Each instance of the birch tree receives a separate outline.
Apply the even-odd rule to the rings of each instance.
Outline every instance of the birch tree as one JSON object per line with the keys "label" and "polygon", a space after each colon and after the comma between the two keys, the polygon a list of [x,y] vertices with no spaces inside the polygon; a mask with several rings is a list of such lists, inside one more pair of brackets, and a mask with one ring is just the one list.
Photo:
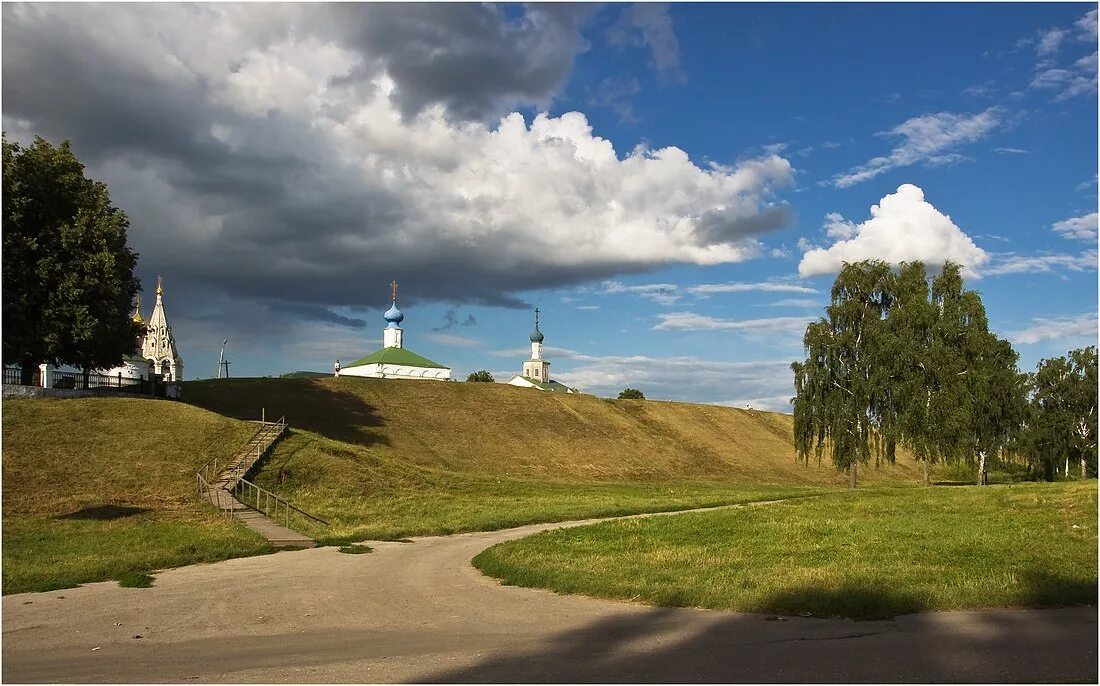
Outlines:
{"label": "birch tree", "polygon": [[989,457],[1002,453],[1017,440],[1027,417],[1027,377],[1017,370],[1018,355],[1009,342],[1001,339],[990,333],[972,365],[968,380],[967,408],[969,433],[972,444],[971,454],[977,458],[977,484],[988,485]]}
{"label": "birch tree", "polygon": [[1055,466],[1065,461],[1067,477],[1070,460],[1078,462],[1080,478],[1087,478],[1091,467],[1095,470],[1097,450],[1097,350],[1094,345],[1083,349],[1073,350],[1066,356],[1041,360],[1031,378],[1031,423],[1029,429],[1029,440],[1032,464],[1042,469],[1044,479],[1053,479]]}
{"label": "birch tree", "polygon": [[892,416],[888,395],[882,391],[886,386],[888,338],[885,334],[885,320],[893,300],[893,275],[888,265],[879,260],[844,265],[833,286],[830,305],[826,307],[826,316],[808,326],[804,338],[806,361],[791,364],[795,376],[794,421],[795,444],[799,458],[808,461],[811,451],[819,461],[827,449],[836,468],[848,472],[850,488],[856,488],[859,464],[883,460],[894,461],[895,445],[892,434],[883,431],[883,419]]}

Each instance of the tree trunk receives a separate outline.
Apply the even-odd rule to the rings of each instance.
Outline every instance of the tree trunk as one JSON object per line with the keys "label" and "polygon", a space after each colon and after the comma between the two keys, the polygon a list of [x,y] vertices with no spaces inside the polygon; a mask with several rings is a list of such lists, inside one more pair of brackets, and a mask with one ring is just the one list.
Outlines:
{"label": "tree trunk", "polygon": [[1070,460],[1068,454],[1065,461],[1065,468],[1063,473],[1063,477],[1068,480],[1069,476]]}
{"label": "tree trunk", "polygon": [[90,369],[84,368],[82,375],[83,385],[83,389],[87,389],[89,384]]}
{"label": "tree trunk", "polygon": [[979,451],[978,485],[983,486],[988,484],[988,472],[987,455],[986,451]]}
{"label": "tree trunk", "polygon": [[1080,479],[1087,479],[1087,463],[1086,459],[1083,454],[1080,459]]}
{"label": "tree trunk", "polygon": [[20,380],[20,384],[25,386],[32,385],[33,377],[33,371],[37,366],[31,356],[28,355],[23,358],[21,367]]}
{"label": "tree trunk", "polygon": [[849,470],[850,474],[849,485],[850,489],[855,489],[857,484],[857,472],[858,462],[853,462]]}
{"label": "tree trunk", "polygon": [[922,462],[923,479],[923,483],[926,487],[931,485],[931,481],[930,462],[926,457]]}

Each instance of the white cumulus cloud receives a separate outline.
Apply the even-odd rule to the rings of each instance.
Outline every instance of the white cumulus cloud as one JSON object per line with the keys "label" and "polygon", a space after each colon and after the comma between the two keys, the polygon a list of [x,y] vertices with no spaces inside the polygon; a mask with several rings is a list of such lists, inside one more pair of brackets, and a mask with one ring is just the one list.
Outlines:
{"label": "white cumulus cloud", "polygon": [[1023,345],[1033,344],[1049,340],[1082,339],[1095,342],[1097,337],[1098,321],[1096,313],[1085,313],[1077,316],[1044,318],[1036,318],[1032,320],[1032,326],[1025,329],[1009,333],[1008,337],[1012,342]]}
{"label": "white cumulus cloud", "polygon": [[[937,265],[949,260],[960,264],[968,274],[973,275],[975,269],[988,260],[988,255],[971,240],[951,219],[925,200],[923,191],[917,186],[905,183],[894,193],[882,198],[878,204],[871,207],[871,218],[842,232],[834,232],[830,235],[852,235],[826,248],[812,248],[805,253],[799,265],[799,274],[804,277],[839,272],[844,262],[856,262],[875,258],[895,265],[902,262],[920,260],[929,265]],[[833,226],[840,223],[833,214]]]}
{"label": "white cumulus cloud", "polygon": [[814,321],[817,317],[781,317],[745,320],[733,320],[718,318],[687,312],[658,314],[660,321],[652,330],[673,331],[685,331],[716,330],[772,334],[782,333],[787,334],[804,332],[807,324]]}
{"label": "white cumulus cloud", "polygon": [[1089,214],[1056,222],[1051,228],[1064,238],[1091,241],[1096,241],[1098,236],[1098,213],[1094,212]]}
{"label": "white cumulus cloud", "polygon": [[953,149],[983,138],[1002,124],[1003,112],[998,108],[994,107],[975,114],[960,114],[945,112],[924,115],[907,120],[889,131],[877,134],[884,137],[901,139],[899,144],[887,155],[874,158],[863,164],[835,176],[832,181],[837,188],[845,188],[870,179],[894,169],[921,163],[932,166],[954,163],[964,158]]}
{"label": "white cumulus cloud", "polygon": [[704,297],[719,293],[766,292],[803,293],[810,294],[819,292],[817,290],[808,286],[793,283],[766,281],[768,282],[733,282],[717,284],[700,284],[686,288],[689,293],[697,296]]}

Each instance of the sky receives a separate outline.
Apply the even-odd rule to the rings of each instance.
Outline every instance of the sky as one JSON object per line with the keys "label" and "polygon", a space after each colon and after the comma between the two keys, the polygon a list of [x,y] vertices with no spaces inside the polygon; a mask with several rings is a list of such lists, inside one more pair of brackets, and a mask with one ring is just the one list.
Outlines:
{"label": "sky", "polygon": [[833,278],[845,260],[961,262],[970,288],[981,291],[992,329],[1013,342],[1023,369],[1097,340],[1097,4],[618,4],[602,5],[114,4],[4,3],[2,10],[2,115],[8,140],[69,139],[91,177],[108,183],[113,202],[128,214],[148,318],[157,274],[164,274],[166,311],[189,379],[213,377],[223,338],[233,376],[263,376],[346,364],[379,348],[392,280],[398,280],[406,347],[465,375],[483,368],[505,381],[528,355],[533,307],[539,307],[553,378],[604,397],[633,386],[652,398],[790,411],[791,362],[801,358],[804,326],[823,315]]}

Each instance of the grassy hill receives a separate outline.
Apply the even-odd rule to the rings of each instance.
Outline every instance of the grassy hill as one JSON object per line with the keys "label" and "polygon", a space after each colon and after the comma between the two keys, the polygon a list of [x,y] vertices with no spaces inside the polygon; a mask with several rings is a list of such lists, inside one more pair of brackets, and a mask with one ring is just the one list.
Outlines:
{"label": "grassy hill", "polygon": [[[843,485],[846,481],[829,463],[805,465],[794,460],[790,415],[695,404],[609,400],[587,395],[560,395],[496,384],[448,383],[329,377],[324,379],[236,379],[185,383],[185,401],[230,417],[258,419],[261,406],[270,418],[285,415],[292,429],[256,480],[335,524],[327,535],[347,539],[495,528],[528,522],[728,503]],[[914,484],[919,478],[916,465],[903,459],[899,464],[860,472],[863,484]]]}
{"label": "grassy hill", "polygon": [[214,455],[231,455],[255,430],[254,426],[193,407],[162,401],[114,398],[91,398],[64,400],[6,400],[3,404],[3,593],[59,588],[172,566],[266,552],[271,549],[265,541],[242,526],[221,517],[195,496],[195,471]]}

